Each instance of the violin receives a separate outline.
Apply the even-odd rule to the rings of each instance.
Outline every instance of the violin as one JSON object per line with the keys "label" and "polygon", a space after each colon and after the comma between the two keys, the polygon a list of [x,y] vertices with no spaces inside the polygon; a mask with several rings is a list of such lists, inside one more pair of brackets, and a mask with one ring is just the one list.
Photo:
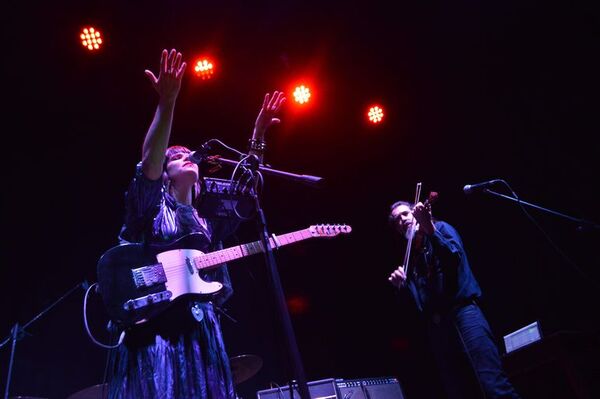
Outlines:
{"label": "violin", "polygon": [[430,211],[431,209],[431,205],[435,202],[437,201],[439,195],[437,192],[431,191],[433,192],[430,192],[427,199],[425,200],[424,205],[426,209]]}
{"label": "violin", "polygon": [[[417,224],[413,223],[409,228],[407,239],[408,239],[407,244],[406,251],[404,257],[402,266],[403,266],[406,276],[409,276],[409,266],[410,256],[412,245],[413,240],[415,235]],[[437,192],[430,192],[428,197],[423,204],[428,211],[432,210],[431,209],[431,205],[438,199],[439,195]],[[415,205],[419,202],[421,191],[422,183],[417,183],[414,205]]]}

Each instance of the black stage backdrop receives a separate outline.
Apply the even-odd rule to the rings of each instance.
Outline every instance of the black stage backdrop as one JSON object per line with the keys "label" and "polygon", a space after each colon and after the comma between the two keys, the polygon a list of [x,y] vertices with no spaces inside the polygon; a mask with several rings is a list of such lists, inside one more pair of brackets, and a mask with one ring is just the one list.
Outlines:
{"label": "black stage backdrop", "polygon": [[[386,278],[403,257],[386,223],[388,207],[395,199],[413,199],[416,182],[423,182],[423,193],[440,192],[433,214],[458,228],[485,296],[482,305],[500,344],[503,335],[538,320],[546,336],[563,332],[597,332],[599,325],[596,296],[599,289],[598,230],[577,230],[577,223],[528,207],[539,229],[514,202],[482,194],[464,195],[462,186],[495,178],[504,179],[523,200],[578,218],[600,222],[598,183],[599,6],[590,4],[511,1],[397,2],[393,7],[383,2],[195,2],[8,2],[2,11],[4,180],[0,336],[7,337],[14,322],[25,323],[83,280],[94,282],[96,262],[102,253],[115,244],[123,213],[123,194],[140,157],[141,143],[158,99],[142,71],[157,70],[161,49],[176,47],[190,62],[194,53],[209,52],[218,58],[220,69],[216,78],[205,83],[193,78],[189,66],[177,106],[171,141],[194,147],[212,137],[244,150],[265,92],[288,89],[293,79],[308,77],[314,86],[314,106],[299,112],[288,102],[281,115],[282,123],[268,132],[267,160],[274,168],[324,177],[326,185],[317,189],[266,176],[262,200],[270,232],[282,233],[320,223],[348,223],[354,233],[331,240],[308,241],[283,249],[276,257],[307,379],[397,376],[409,397],[439,397],[439,390],[413,309],[399,307]],[[61,398],[102,381],[107,351],[93,344],[85,332],[82,317],[84,289],[78,289],[32,325],[17,346],[11,394]],[[226,309],[231,318],[221,319],[230,355],[256,354],[265,361],[258,375],[238,386],[240,396],[250,398],[273,383],[286,384],[285,352],[263,258],[259,256],[229,265],[236,291]],[[105,36],[105,48],[97,54],[86,53],[78,42],[79,29],[88,24],[97,26]],[[98,338],[106,342],[106,317],[96,295],[90,295],[89,322]],[[366,106],[375,101],[385,106],[386,122],[374,129],[364,122]],[[254,221],[248,221],[226,245],[259,239]],[[0,348],[0,380],[6,379],[10,345]],[[232,169],[224,169],[217,177],[228,177]]]}

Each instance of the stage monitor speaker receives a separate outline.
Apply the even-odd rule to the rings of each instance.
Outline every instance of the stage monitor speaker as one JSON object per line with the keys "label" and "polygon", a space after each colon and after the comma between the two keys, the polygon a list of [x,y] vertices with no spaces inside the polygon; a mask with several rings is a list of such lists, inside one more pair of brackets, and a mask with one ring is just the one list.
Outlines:
{"label": "stage monitor speaker", "polygon": [[[308,382],[307,384],[310,396],[313,399],[337,399],[336,380],[332,378]],[[281,387],[258,391],[257,394],[257,399],[291,399],[291,395],[289,393],[289,384]],[[294,384],[293,389],[293,399],[300,399],[300,393],[299,395],[297,384]]]}
{"label": "stage monitor speaker", "polygon": [[373,378],[346,380],[336,380],[336,384],[338,389],[339,399],[405,399],[399,381],[393,377],[381,377],[379,378]]}

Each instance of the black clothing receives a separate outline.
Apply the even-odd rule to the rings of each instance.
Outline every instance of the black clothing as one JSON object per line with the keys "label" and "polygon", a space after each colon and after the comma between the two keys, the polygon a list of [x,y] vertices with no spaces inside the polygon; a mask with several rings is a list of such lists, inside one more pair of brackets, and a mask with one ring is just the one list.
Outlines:
{"label": "black clothing", "polygon": [[489,398],[519,398],[503,371],[499,354],[489,325],[477,304],[477,300],[483,294],[472,272],[459,234],[451,225],[442,221],[434,221],[435,233],[424,238],[423,248],[413,254],[412,265],[407,275],[407,286],[425,322],[430,344],[438,365],[445,389],[451,399]]}

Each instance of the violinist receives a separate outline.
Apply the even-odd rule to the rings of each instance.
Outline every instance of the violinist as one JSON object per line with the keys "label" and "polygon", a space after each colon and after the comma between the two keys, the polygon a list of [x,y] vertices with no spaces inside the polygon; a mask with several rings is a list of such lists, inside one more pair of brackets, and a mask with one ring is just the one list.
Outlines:
{"label": "violinist", "polygon": [[412,204],[401,200],[391,205],[388,219],[393,229],[408,240],[412,240],[412,253],[407,253],[403,264],[389,275],[389,282],[399,290],[409,290],[426,327],[429,342],[436,361],[444,388],[449,398],[520,398],[503,371],[499,353],[487,321],[477,303],[482,294],[479,285],[472,272],[459,234],[450,224],[433,218],[429,201]]}

